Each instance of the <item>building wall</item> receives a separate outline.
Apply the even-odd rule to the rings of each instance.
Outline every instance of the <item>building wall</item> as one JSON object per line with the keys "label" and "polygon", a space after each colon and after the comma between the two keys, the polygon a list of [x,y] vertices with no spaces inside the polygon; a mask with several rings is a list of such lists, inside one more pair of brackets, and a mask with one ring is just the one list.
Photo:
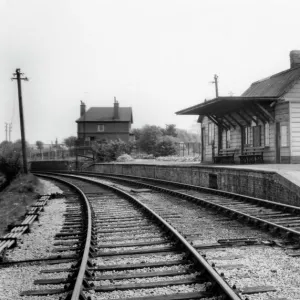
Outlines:
{"label": "building wall", "polygon": [[284,95],[284,99],[287,101],[299,101],[300,99],[300,80],[298,80],[288,92]]}
{"label": "building wall", "polygon": [[[131,123],[129,122],[87,122],[84,127],[84,123],[78,123],[78,138],[82,139],[85,135],[86,138],[92,137],[96,140],[108,139],[109,140],[120,139],[126,142],[128,142],[129,138],[129,132],[131,127]],[[98,132],[97,130],[97,126],[100,125],[104,125],[104,131],[102,132]]]}
{"label": "building wall", "polygon": [[[286,101],[284,102],[278,103],[275,108],[275,121],[276,123],[280,123],[280,127],[285,126],[287,126],[288,131],[287,138],[287,146],[281,146],[280,144],[280,163],[290,163],[291,161],[290,134],[290,108],[289,103],[290,102]],[[275,144],[276,135],[280,135],[280,132],[276,132],[276,124],[275,127],[273,131],[272,139],[273,139]],[[280,136],[279,138],[281,144],[282,137]],[[274,151],[274,155],[276,154]]]}
{"label": "building wall", "polygon": [[290,129],[291,149],[291,162],[294,163],[300,163],[300,102],[297,102],[293,101],[295,102],[290,102],[290,115],[291,113],[290,120]]}
{"label": "building wall", "polygon": [[[265,163],[276,163],[276,123],[279,122],[281,126],[288,126],[288,132],[290,132],[289,117],[289,111],[290,109],[288,100],[280,103],[276,104],[275,108],[269,108],[268,110],[273,116],[275,121],[269,123],[269,146],[265,146],[265,124],[258,119],[258,126],[261,126],[261,146],[265,147],[264,152],[264,159]],[[230,148],[236,149],[235,160],[236,164],[240,162],[239,155],[241,155],[242,135],[240,126],[236,126],[236,128],[230,128]],[[212,145],[208,145],[208,124],[213,122],[206,117],[203,117],[202,125],[205,129],[204,133],[205,135],[204,142],[205,140],[205,153],[204,162],[212,162]],[[293,159],[291,159],[291,139],[288,135],[288,145],[283,147],[280,146],[280,163],[290,163]],[[214,143],[215,155],[219,152],[218,145],[218,130],[216,124],[215,127]],[[300,103],[299,101],[299,120],[295,121],[294,127],[299,129],[299,139],[300,137]],[[237,114],[233,114],[235,119],[244,126],[246,126],[245,121],[240,118]],[[226,135],[224,129],[222,136],[222,142],[223,148],[226,148]],[[250,142],[251,146],[253,142],[253,139],[251,135]],[[298,118],[298,114],[294,114],[295,118]],[[295,125],[298,121],[299,125]],[[296,128],[293,132],[297,132]],[[296,161],[298,158],[294,158]],[[299,143],[300,145],[300,138]]]}

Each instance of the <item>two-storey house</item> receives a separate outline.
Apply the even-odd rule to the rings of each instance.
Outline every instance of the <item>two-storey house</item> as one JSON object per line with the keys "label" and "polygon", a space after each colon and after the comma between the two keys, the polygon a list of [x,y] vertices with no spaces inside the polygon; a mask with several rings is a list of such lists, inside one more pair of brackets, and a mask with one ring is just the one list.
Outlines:
{"label": "two-storey house", "polygon": [[86,107],[85,103],[81,101],[80,110],[80,118],[76,120],[78,130],[77,131],[78,139],[82,142],[96,141],[107,140],[115,140],[120,139],[124,141],[124,142],[128,142],[131,138],[130,129],[131,131],[131,125],[133,122],[132,111],[132,107],[120,107],[115,97],[113,107],[91,107],[86,112]]}

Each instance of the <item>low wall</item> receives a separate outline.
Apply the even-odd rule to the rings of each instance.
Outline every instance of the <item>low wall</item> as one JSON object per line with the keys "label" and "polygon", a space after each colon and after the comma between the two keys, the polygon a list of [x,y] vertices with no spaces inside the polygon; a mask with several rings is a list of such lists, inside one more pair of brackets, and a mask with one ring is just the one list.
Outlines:
{"label": "low wall", "polygon": [[226,191],[255,197],[293,205],[300,206],[300,187],[291,182],[284,177],[275,172],[253,170],[247,169],[221,168],[209,166],[193,166],[165,165],[121,164],[94,164],[88,168],[88,171],[128,175],[167,180],[194,185],[214,188]]}
{"label": "low wall", "polygon": [[72,164],[70,161],[66,160],[58,161],[50,160],[48,161],[32,161],[30,164],[30,169],[32,172],[45,171],[55,171],[60,170],[67,171],[71,169],[72,165]]}

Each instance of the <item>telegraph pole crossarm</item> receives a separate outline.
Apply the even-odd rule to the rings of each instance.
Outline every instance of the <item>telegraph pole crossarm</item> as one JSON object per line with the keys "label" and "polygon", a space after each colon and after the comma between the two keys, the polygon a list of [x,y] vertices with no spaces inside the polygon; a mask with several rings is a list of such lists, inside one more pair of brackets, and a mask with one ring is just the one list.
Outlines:
{"label": "telegraph pole crossarm", "polygon": [[219,96],[218,87],[218,75],[215,74],[214,77],[214,81],[210,82],[214,84],[215,84],[215,88],[216,98],[220,97]]}
{"label": "telegraph pole crossarm", "polygon": [[24,75],[24,73],[21,73],[19,67],[17,70],[16,68],[16,73],[12,74],[17,77],[10,78],[13,80],[17,80],[18,88],[19,108],[20,116],[21,136],[22,145],[23,163],[23,170],[26,175],[28,173],[27,162],[26,143],[25,137],[24,118],[23,110],[22,97],[21,80],[29,81],[27,77],[20,77]]}

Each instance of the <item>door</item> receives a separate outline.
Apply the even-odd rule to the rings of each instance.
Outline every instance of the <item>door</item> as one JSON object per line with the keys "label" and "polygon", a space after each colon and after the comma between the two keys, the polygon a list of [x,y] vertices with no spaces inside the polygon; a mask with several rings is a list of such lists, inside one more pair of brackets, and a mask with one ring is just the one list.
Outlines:
{"label": "door", "polygon": [[280,154],[281,156],[280,152],[281,138],[280,130],[281,126],[280,128],[280,122],[276,122],[276,136],[275,140],[276,154],[276,159],[275,157],[276,163],[280,163]]}

